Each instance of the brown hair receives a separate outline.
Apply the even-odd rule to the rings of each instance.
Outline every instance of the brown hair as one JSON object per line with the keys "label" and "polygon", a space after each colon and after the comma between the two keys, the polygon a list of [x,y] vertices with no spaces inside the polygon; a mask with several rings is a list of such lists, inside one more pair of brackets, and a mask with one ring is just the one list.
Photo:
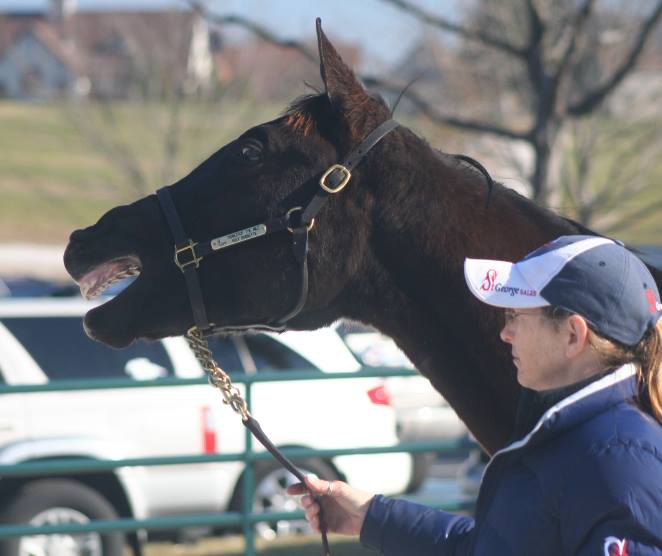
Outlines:
{"label": "brown hair", "polygon": [[[639,392],[636,401],[639,408],[653,417],[662,425],[662,319],[659,319],[655,327],[648,330],[638,344],[632,346],[628,346],[604,337],[595,331],[589,323],[588,343],[597,354],[605,368],[615,368],[631,362],[637,367],[638,385]],[[556,321],[569,317],[573,313],[559,307],[543,307],[544,315],[551,320]]]}

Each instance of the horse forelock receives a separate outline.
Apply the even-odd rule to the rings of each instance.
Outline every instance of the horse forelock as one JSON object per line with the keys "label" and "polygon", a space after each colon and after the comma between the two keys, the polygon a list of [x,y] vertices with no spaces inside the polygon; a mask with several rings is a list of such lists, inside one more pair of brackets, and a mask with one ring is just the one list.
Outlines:
{"label": "horse forelock", "polygon": [[292,130],[305,136],[309,136],[317,126],[317,122],[321,116],[321,104],[325,99],[325,94],[313,94],[304,96],[297,99],[289,106],[284,115],[285,119],[285,125]]}
{"label": "horse forelock", "polygon": [[[362,89],[358,91],[353,91],[344,95],[340,106],[342,116],[338,119],[332,118],[345,127],[351,138],[355,140],[361,139],[374,127],[390,116],[390,112],[381,97],[370,96]],[[326,94],[322,93],[303,96],[297,99],[289,106],[284,115],[286,126],[299,133],[308,136],[323,123],[327,121],[333,110]]]}

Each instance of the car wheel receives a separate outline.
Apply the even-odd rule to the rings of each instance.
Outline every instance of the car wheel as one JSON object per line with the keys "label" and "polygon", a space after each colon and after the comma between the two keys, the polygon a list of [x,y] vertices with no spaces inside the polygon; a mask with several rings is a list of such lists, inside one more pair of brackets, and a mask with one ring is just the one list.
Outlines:
{"label": "car wheel", "polygon": [[[82,524],[99,519],[117,519],[117,514],[108,501],[94,490],[76,481],[61,479],[45,479],[28,483],[22,487],[0,513],[0,524],[27,524],[36,526],[47,525]],[[0,542],[0,554],[8,556],[25,556],[58,554],[96,556],[122,556],[125,544],[125,535],[120,532],[109,532],[102,535],[97,532],[88,532],[79,534],[34,535],[7,539]]]}
{"label": "car wheel", "polygon": [[[288,486],[300,482],[297,478],[275,461],[261,461],[255,464],[255,493],[253,503],[253,512],[287,512],[301,509],[298,501],[299,497],[294,497],[287,494],[286,490]],[[263,539],[270,540],[283,536],[297,534],[312,534],[313,531],[306,520],[287,521],[283,520],[256,523],[255,528],[256,534]],[[301,460],[295,460],[293,464],[305,474],[314,474],[319,477],[328,480],[339,480],[338,475],[330,465],[319,459],[310,458]],[[235,511],[242,511],[241,499],[242,485],[238,484],[232,506]]]}

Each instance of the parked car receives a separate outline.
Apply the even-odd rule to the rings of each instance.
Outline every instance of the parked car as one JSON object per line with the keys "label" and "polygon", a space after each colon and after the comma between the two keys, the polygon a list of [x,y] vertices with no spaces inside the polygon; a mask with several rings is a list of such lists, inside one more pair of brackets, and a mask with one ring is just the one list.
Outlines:
{"label": "parked car", "polygon": [[76,284],[59,281],[54,281],[29,277],[6,277],[0,279],[0,297],[54,297],[79,296],[79,290]]}
{"label": "parked car", "polygon": [[[446,401],[431,385],[427,379],[420,375],[405,377],[390,377],[384,381],[389,404],[395,409],[398,435],[401,441],[459,441],[468,440],[468,429]],[[390,338],[373,329],[360,325],[341,323],[338,327],[339,332],[348,346],[363,365],[368,367],[415,368],[412,363]],[[413,492],[421,486],[435,457],[435,453],[416,453],[414,457],[414,471],[406,492]]]}
{"label": "parked car", "polygon": [[[201,385],[5,394],[0,397],[0,464],[13,464],[55,458],[111,459],[242,452],[245,446],[245,431],[239,419],[211,386]],[[395,411],[383,401],[383,380],[350,377],[362,367],[333,328],[316,331],[211,338],[210,344],[218,362],[231,374],[308,369],[320,373],[346,373],[347,379],[257,383],[252,388],[252,412],[278,447],[330,448],[392,445],[397,443]],[[129,467],[91,474],[61,474],[36,478],[0,477],[0,523],[54,524],[121,517],[145,518],[240,509],[243,462],[220,463]],[[0,300],[0,381],[8,385],[37,384],[66,379],[129,378],[140,381],[170,377],[193,378],[205,374],[183,338],[177,336],[153,342],[140,341],[119,351],[90,340],[84,333],[80,317],[95,304],[74,298],[8,299]],[[365,490],[395,494],[405,490],[412,477],[412,460],[407,453],[308,458],[294,462],[301,468],[327,478],[342,478]],[[120,554],[125,535],[117,533],[26,537],[6,543],[0,554],[85,554],[106,556]],[[295,479],[270,459],[256,463],[256,495],[252,507],[262,511],[291,509],[296,505],[283,491]],[[303,524],[280,521],[258,525],[258,533],[267,538],[303,528]]]}

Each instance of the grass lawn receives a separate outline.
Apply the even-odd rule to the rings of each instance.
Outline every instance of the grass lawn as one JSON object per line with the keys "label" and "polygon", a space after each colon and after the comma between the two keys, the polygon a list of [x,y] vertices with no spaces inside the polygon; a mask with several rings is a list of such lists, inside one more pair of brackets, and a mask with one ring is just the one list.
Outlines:
{"label": "grass lawn", "polygon": [[[71,230],[93,223],[108,209],[120,203],[127,203],[185,175],[215,150],[254,124],[277,116],[281,107],[256,105],[252,102],[218,101],[214,103],[182,105],[174,118],[172,108],[163,104],[127,103],[105,107],[92,107],[84,105],[18,103],[4,100],[0,103],[0,242],[31,242],[64,244]],[[174,142],[167,139],[174,120],[179,130]]]}

